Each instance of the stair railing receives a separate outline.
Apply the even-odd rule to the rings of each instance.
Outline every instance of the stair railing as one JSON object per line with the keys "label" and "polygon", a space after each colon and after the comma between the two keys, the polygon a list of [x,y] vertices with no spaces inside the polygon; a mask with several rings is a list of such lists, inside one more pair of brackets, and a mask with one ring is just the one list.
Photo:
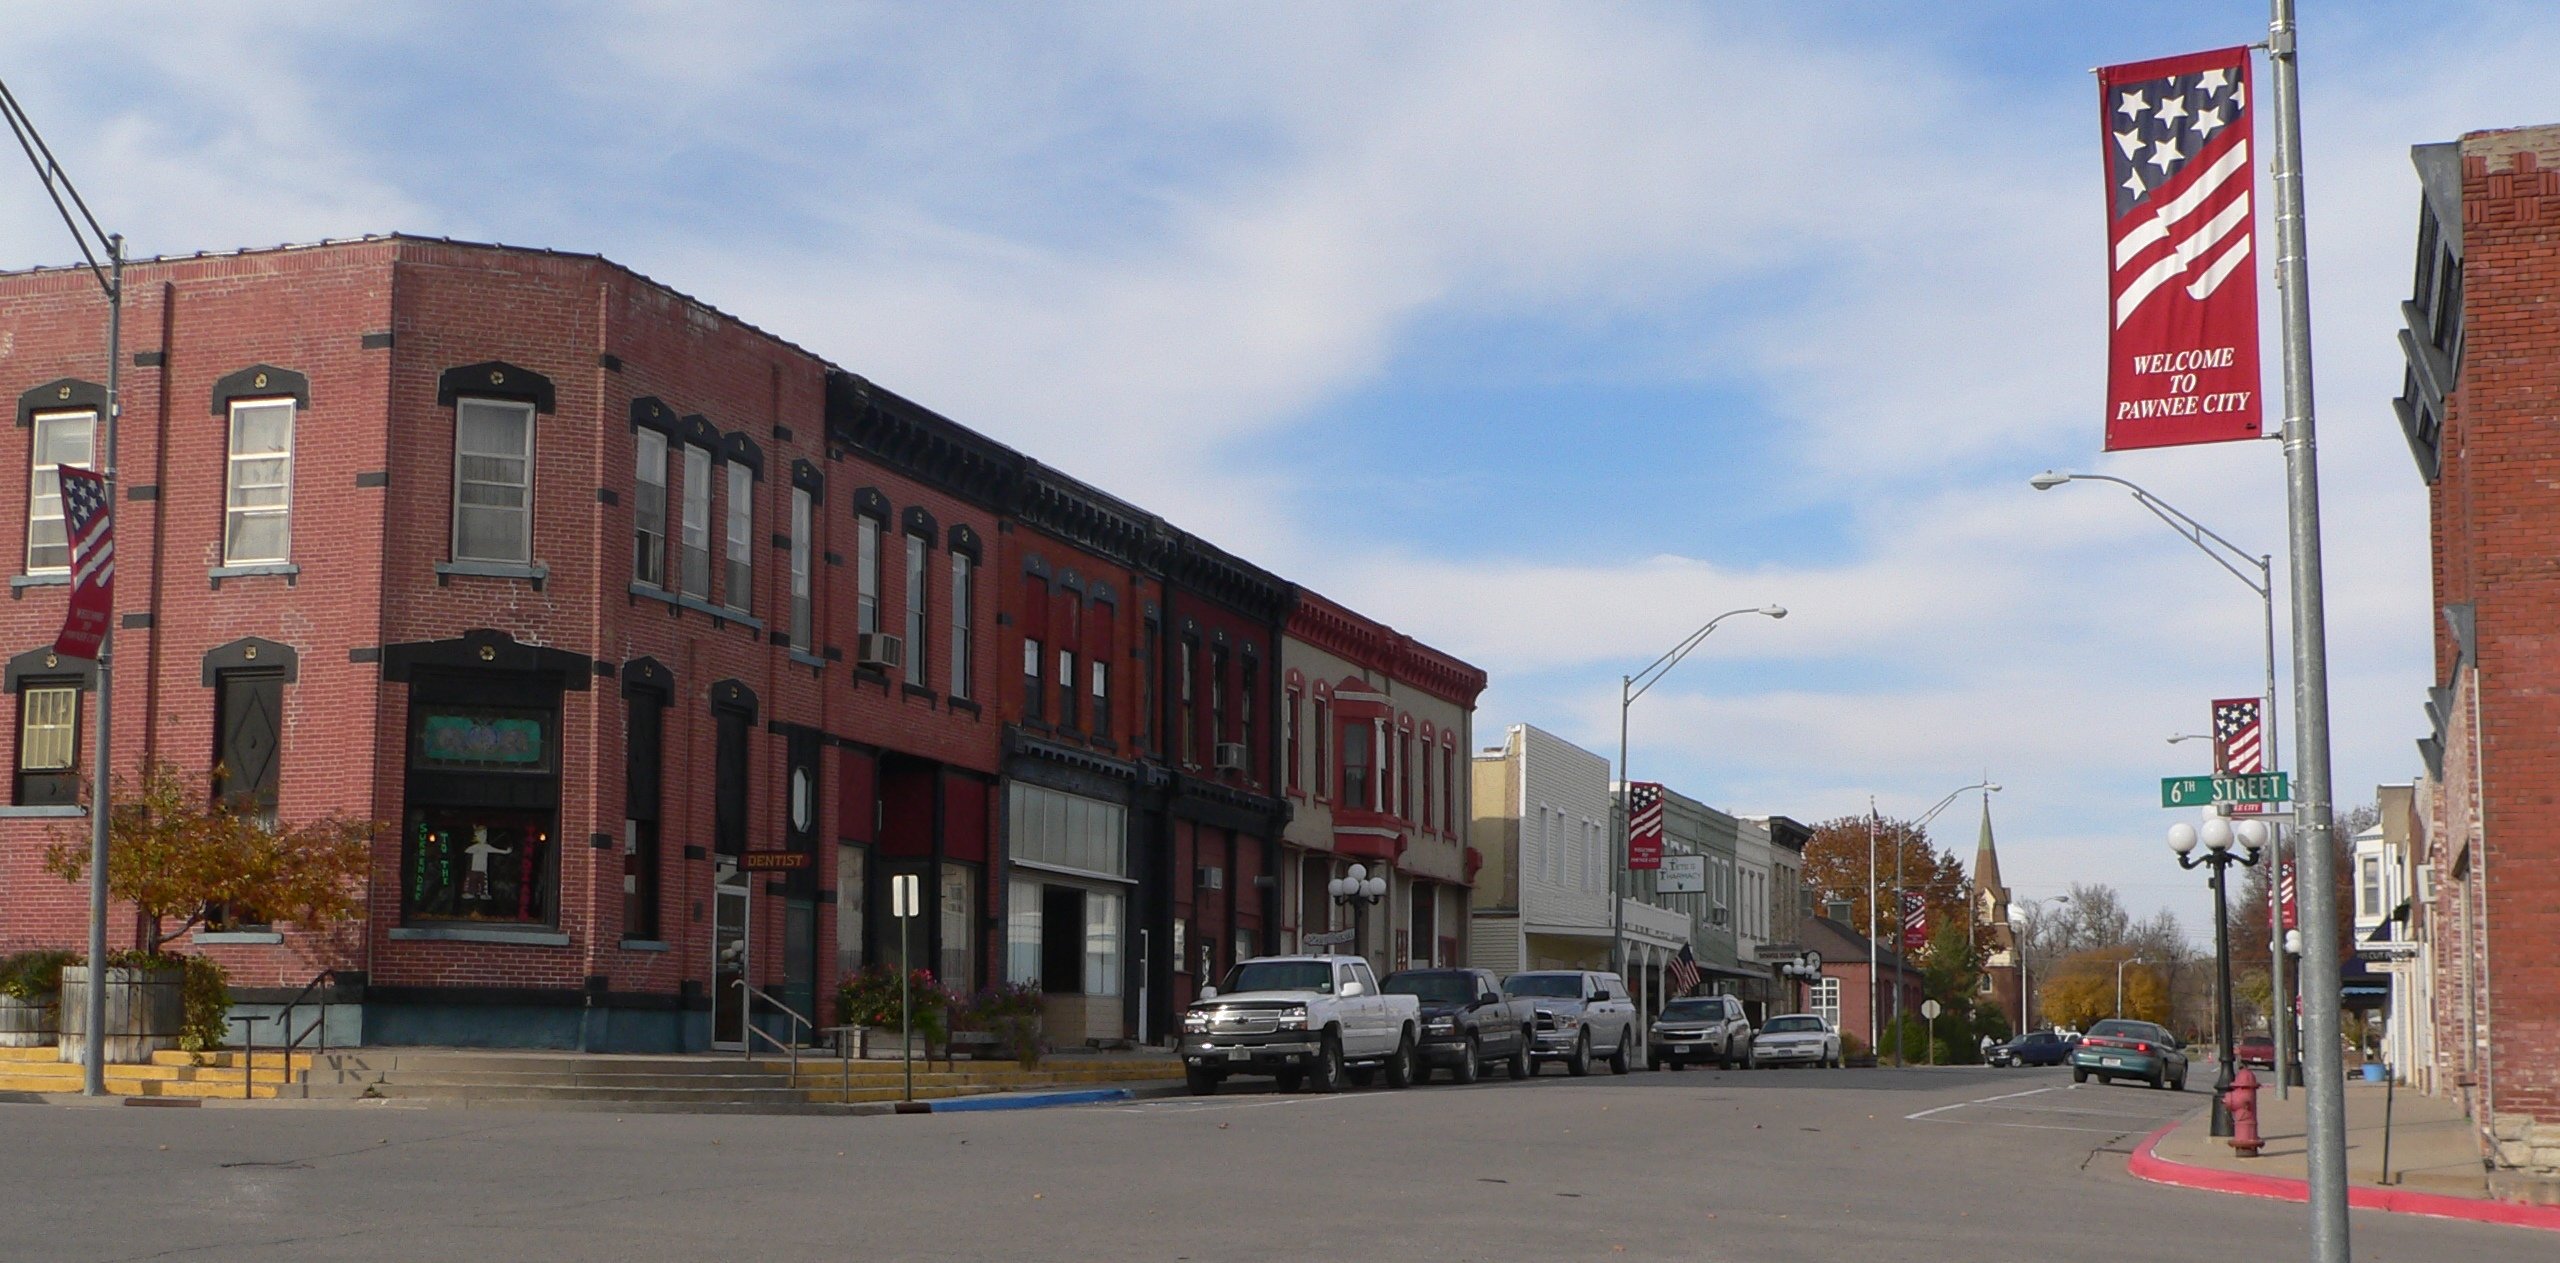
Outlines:
{"label": "stair railing", "polygon": [[[743,1034],[741,1039],[742,1059],[752,1059],[754,1039],[761,1038],[789,1057],[792,1086],[797,1087],[800,1042],[797,1038],[798,1029],[806,1027],[813,1038],[818,1029],[814,1021],[741,978],[733,983],[743,992],[741,1022]],[[788,1043],[755,1026],[753,1019],[755,1001],[760,999],[792,1020],[793,1025],[789,1028],[796,1038]]]}
{"label": "stair railing", "polygon": [[[236,1018],[244,1027],[245,1046],[243,1056],[243,1099],[250,1099],[253,1094],[256,1050],[255,1022],[270,1021],[277,1025],[284,1073],[290,1075],[292,1055],[305,1040],[317,1035],[316,1051],[324,1054],[328,1051],[326,1030],[327,1000],[319,996],[322,987],[336,984],[340,971],[326,967],[312,977],[295,997],[272,1016]],[[312,1023],[297,1033],[291,1028],[296,1012],[306,1002],[313,1003],[319,1011]]]}

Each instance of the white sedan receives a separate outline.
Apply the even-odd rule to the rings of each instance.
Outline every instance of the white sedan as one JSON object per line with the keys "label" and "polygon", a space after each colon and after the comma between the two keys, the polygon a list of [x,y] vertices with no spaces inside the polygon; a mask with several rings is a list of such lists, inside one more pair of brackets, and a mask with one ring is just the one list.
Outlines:
{"label": "white sedan", "polygon": [[1820,1018],[1812,1015],[1785,1015],[1770,1018],[1752,1040],[1750,1058],[1754,1066],[1774,1066],[1796,1064],[1836,1068],[1843,1063],[1840,1035]]}

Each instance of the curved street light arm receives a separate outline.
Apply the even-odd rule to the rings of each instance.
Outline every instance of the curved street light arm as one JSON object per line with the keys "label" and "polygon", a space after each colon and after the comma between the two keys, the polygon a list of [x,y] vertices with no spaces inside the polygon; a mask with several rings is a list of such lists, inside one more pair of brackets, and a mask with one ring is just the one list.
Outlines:
{"label": "curved street light arm", "polygon": [[1674,668],[1709,636],[1722,621],[1740,614],[1760,612],[1763,607],[1745,607],[1720,614],[1641,670],[1622,679],[1623,700],[1629,703],[1640,697]]}
{"label": "curved street light arm", "polygon": [[[2263,598],[2271,596],[2272,555],[2252,554],[2141,486],[2121,477],[2099,474],[2072,473],[2066,476],[2068,480],[2109,482],[2126,488],[2137,501]],[[2254,576],[2236,564],[2234,559],[2257,571]]]}

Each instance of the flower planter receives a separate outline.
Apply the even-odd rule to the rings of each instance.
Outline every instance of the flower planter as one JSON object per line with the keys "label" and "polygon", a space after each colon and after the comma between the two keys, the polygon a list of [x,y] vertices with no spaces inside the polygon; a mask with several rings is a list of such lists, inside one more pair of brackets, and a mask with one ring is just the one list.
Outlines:
{"label": "flower planter", "polygon": [[[153,1052],[177,1048],[185,1014],[183,967],[175,966],[110,966],[104,971],[105,1061],[133,1065],[150,1062]],[[83,1062],[87,1046],[86,1007],[90,970],[84,965],[65,966],[58,1015],[60,1060],[73,1063]]]}
{"label": "flower planter", "polygon": [[0,995],[0,1047],[39,1047],[56,1045],[59,1037],[57,1003],[53,998],[31,999]]}
{"label": "flower planter", "polygon": [[[860,1027],[857,1032],[857,1058],[874,1058],[898,1059],[902,1056],[898,1027]],[[932,1060],[931,1045],[925,1033],[920,1030],[913,1033],[909,1047],[915,1060]]]}

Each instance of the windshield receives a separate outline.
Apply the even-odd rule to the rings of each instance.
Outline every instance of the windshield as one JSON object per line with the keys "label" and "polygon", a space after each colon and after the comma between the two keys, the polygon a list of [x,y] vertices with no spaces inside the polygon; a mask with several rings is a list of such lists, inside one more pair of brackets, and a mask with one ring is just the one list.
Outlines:
{"label": "windshield", "polygon": [[2110,1019],[2096,1023],[2087,1033],[2092,1036],[2127,1038],[2160,1042],[2164,1039],[2162,1032],[2151,1024],[2135,1021]]}
{"label": "windshield", "polygon": [[1820,1033],[1826,1030],[1820,1018],[1811,1016],[1780,1016],[1769,1020],[1763,1029],[1770,1033]]}
{"label": "windshield", "polygon": [[1243,963],[1232,968],[1221,988],[1222,993],[1296,990],[1332,994],[1333,969],[1330,963],[1321,961],[1269,961]]}
{"label": "windshield", "polygon": [[1475,992],[1472,976],[1466,974],[1445,972],[1405,972],[1390,975],[1382,982],[1382,990],[1388,994],[1411,995],[1431,1003],[1466,1004],[1474,1000]]}
{"label": "windshield", "polygon": [[1506,979],[1503,989],[1507,995],[1518,997],[1531,997],[1577,999],[1581,997],[1581,980],[1578,974],[1518,974]]}
{"label": "windshield", "polygon": [[1721,1002],[1703,1000],[1683,1000],[1670,1003],[1660,1014],[1660,1021],[1698,1021],[1721,1020],[1723,1016]]}

